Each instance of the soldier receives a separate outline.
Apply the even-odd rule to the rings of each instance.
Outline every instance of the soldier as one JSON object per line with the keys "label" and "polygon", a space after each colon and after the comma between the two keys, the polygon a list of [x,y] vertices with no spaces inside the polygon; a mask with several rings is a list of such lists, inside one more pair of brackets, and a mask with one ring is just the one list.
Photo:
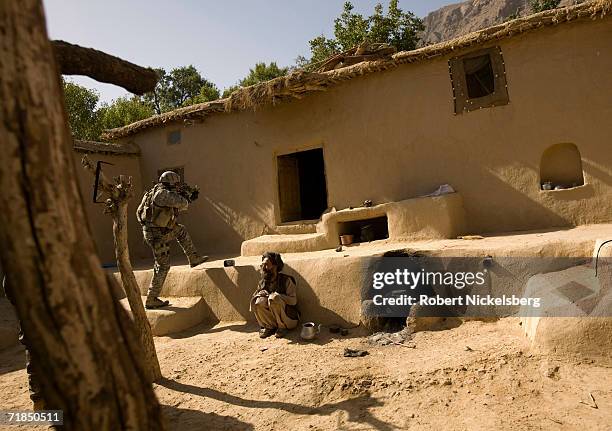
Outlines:
{"label": "soldier", "polygon": [[145,240],[152,250],[155,258],[154,273],[149,289],[145,305],[147,309],[159,308],[169,305],[169,301],[163,301],[159,299],[163,284],[170,269],[169,256],[170,241],[177,240],[188,259],[190,266],[194,267],[206,261],[208,257],[199,255],[186,229],[183,225],[176,222],[176,218],[179,212],[183,212],[187,210],[189,203],[197,199],[199,191],[182,183],[178,174],[172,171],[166,171],[161,175],[157,184],[146,193],[137,211],[137,217],[142,226]]}
{"label": "soldier", "polygon": [[[45,410],[45,403],[42,397],[41,390],[37,378],[37,374],[32,363],[31,356],[28,347],[28,343],[20,324],[19,333],[19,340],[25,348],[26,366],[26,370],[28,377],[29,392],[31,401],[32,401],[34,410]],[[5,276],[2,283],[6,297],[13,306],[15,306],[13,292],[9,287]]]}
{"label": "soldier", "polygon": [[260,268],[262,276],[257,289],[252,297],[250,305],[261,328],[259,334],[261,338],[266,338],[276,333],[277,338],[285,335],[288,329],[293,329],[297,326],[299,318],[299,312],[296,306],[297,300],[295,279],[291,276],[281,272],[284,266],[281,256],[277,253],[267,252],[262,256],[262,262]]}

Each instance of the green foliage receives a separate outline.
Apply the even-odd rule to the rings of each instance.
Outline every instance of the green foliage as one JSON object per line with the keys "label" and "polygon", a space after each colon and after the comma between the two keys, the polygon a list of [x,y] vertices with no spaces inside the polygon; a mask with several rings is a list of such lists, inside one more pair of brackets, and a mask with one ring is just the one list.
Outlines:
{"label": "green foliage", "polygon": [[343,49],[343,45],[335,39],[328,39],[324,36],[320,35],[309,41],[311,56],[310,60],[298,57],[298,64],[301,66],[307,66],[310,64],[320,63],[331,56],[349,48]]}
{"label": "green foliage", "polygon": [[101,129],[110,129],[124,126],[149,117],[156,114],[149,104],[144,103],[140,97],[134,96],[132,97],[121,97],[116,99],[110,104],[104,104],[99,108],[98,113]]}
{"label": "green foliage", "polygon": [[203,78],[193,65],[174,69],[167,73],[162,69],[157,69],[160,79],[154,91],[143,96],[121,97],[108,104],[99,105],[99,96],[97,92],[71,82],[63,82],[65,102],[72,134],[76,139],[89,140],[99,140],[103,130],[119,127],[150,117],[150,116],[193,104],[218,99],[220,95],[217,86]]}
{"label": "green foliage", "polygon": [[65,104],[68,116],[69,123],[72,134],[76,139],[87,140],[96,140],[100,137],[101,129],[98,113],[96,109],[99,100],[99,96],[97,92],[71,82],[63,81],[63,86],[65,98]]}
{"label": "green foliage", "polygon": [[154,115],[154,110],[139,97],[121,97],[114,100],[109,104],[98,106],[99,98],[97,92],[77,84],[63,81],[65,103],[72,134],[76,139],[98,141],[103,130],[123,126]]}
{"label": "green foliage", "polygon": [[250,69],[249,73],[246,77],[239,81],[238,85],[232,86],[224,90],[223,95],[224,98],[229,96],[232,92],[241,87],[246,87],[270,80],[287,74],[290,69],[286,67],[280,68],[275,62],[271,62],[268,66],[264,61],[260,63],[256,63],[255,67]]}
{"label": "green foliage", "polygon": [[345,2],[343,12],[334,22],[334,38],[329,39],[322,35],[309,41],[311,53],[311,57],[309,61],[302,57],[298,57],[297,62],[298,66],[306,66],[318,63],[337,53],[345,51],[365,41],[376,43],[387,43],[397,48],[398,51],[411,50],[415,48],[419,40],[418,33],[424,29],[423,22],[411,12],[405,12],[398,7],[398,0],[390,0],[386,16],[384,12],[383,7],[380,3],[375,6],[373,15],[366,18],[359,14],[353,12],[354,6],[349,2]]}
{"label": "green foliage", "polygon": [[173,69],[168,73],[163,69],[156,69],[160,78],[158,83],[154,91],[145,95],[144,99],[151,107],[158,114],[176,109],[182,107],[217,99],[219,98],[219,90],[214,84],[204,79],[193,65]]}
{"label": "green foliage", "polygon": [[551,9],[554,9],[558,7],[561,1],[562,0],[530,0],[530,7],[534,13],[540,12]]}

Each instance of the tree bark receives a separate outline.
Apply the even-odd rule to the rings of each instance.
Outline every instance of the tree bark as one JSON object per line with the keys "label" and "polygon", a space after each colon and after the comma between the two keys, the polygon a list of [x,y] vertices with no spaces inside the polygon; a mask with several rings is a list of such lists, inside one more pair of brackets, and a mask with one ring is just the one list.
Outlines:
{"label": "tree bark", "polygon": [[[161,371],[155,349],[154,341],[150,325],[141,299],[140,290],[133,272],[129,253],[127,219],[128,202],[132,195],[132,189],[131,178],[122,176],[115,179],[116,184],[112,184],[100,171],[99,188],[109,195],[106,212],[110,214],[113,220],[113,234],[117,264],[120,271],[123,287],[129,303],[136,328],[140,336],[140,341],[144,351],[148,381],[153,383],[162,377]],[[85,155],[81,161],[85,168],[95,176],[95,169]]]}
{"label": "tree bark", "polygon": [[98,81],[118,85],[133,93],[140,95],[153,91],[158,80],[156,72],[152,69],[139,66],[103,52],[90,48],[86,48],[57,40],[52,42],[56,58],[62,75],[83,75],[88,76]]}
{"label": "tree bark", "polygon": [[48,408],[64,410],[65,430],[162,430],[161,410],[146,375],[142,348],[132,322],[112,293],[111,279],[106,277],[96,254],[76,182],[76,174],[72,156],[72,143],[63,102],[60,76],[46,31],[42,6],[39,0],[2,0],[0,4],[0,187],[0,258],[9,283],[15,291],[15,306],[28,342],[28,347],[37,366],[42,394]]}

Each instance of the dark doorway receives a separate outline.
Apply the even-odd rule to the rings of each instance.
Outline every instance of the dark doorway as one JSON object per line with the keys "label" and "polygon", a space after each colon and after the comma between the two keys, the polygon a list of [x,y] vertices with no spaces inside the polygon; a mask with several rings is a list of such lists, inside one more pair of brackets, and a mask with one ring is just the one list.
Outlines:
{"label": "dark doorway", "polygon": [[277,159],[280,214],[281,222],[288,222],[302,220],[312,220],[319,219],[328,206],[323,152],[321,148],[279,156]]}

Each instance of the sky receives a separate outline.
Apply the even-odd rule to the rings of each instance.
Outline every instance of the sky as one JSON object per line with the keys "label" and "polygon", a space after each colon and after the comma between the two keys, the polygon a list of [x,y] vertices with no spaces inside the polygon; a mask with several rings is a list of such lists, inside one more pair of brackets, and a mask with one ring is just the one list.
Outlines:
{"label": "sky", "polygon": [[[103,51],[142,66],[170,69],[193,64],[206,79],[213,82],[222,90],[246,76],[255,63],[276,61],[279,66],[293,65],[298,55],[309,55],[308,41],[321,33],[329,37],[333,35],[333,21],[342,11],[344,0],[91,0],[43,0],[50,39],[58,39]],[[422,17],[441,6],[457,2],[446,0],[399,0],[400,8]],[[114,98],[128,94],[121,88],[107,84],[102,84],[85,77],[69,77],[73,82],[98,90],[102,101],[110,102]],[[352,0],[356,11],[368,16],[372,13],[376,0]],[[388,1],[382,0],[385,9]]]}

